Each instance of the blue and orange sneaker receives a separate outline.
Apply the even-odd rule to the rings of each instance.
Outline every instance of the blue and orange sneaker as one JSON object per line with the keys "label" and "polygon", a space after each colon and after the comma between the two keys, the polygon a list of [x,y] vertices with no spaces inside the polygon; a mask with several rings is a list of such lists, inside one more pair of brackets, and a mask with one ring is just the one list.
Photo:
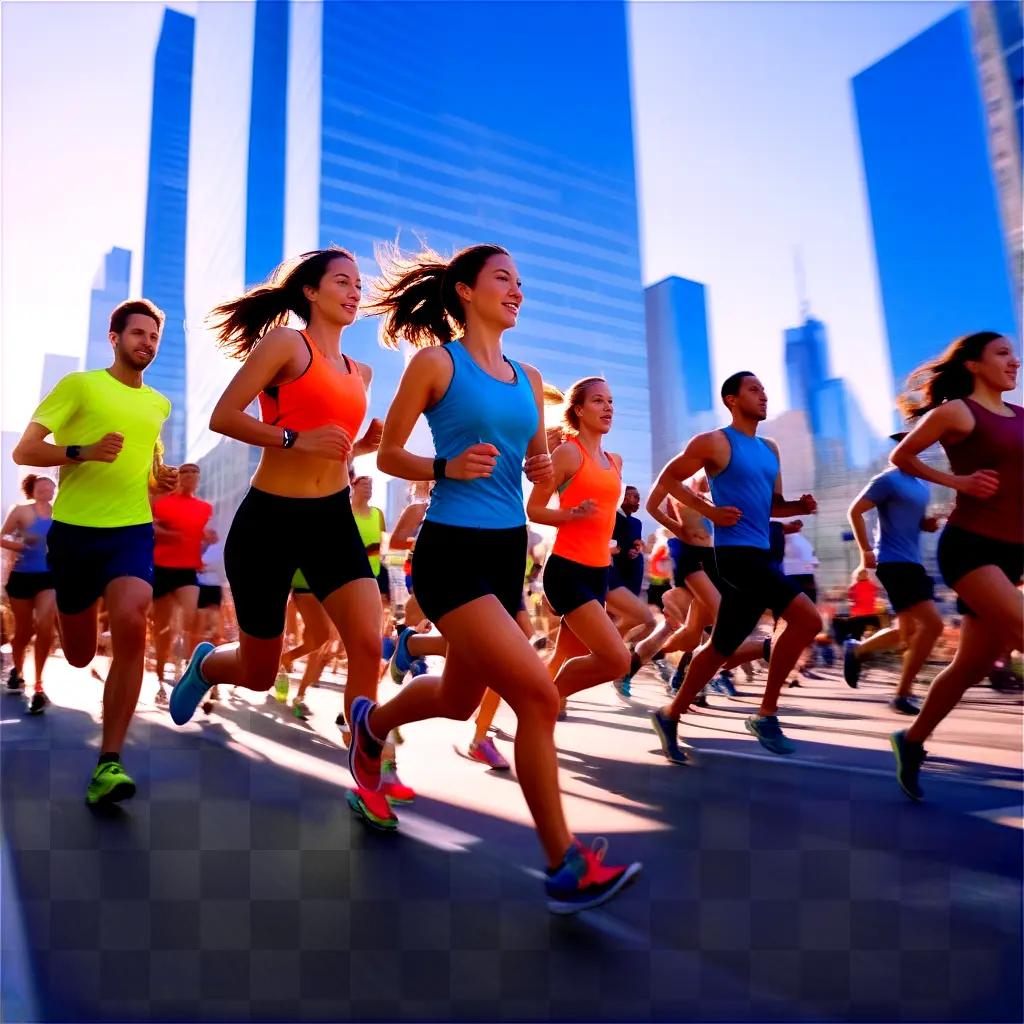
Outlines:
{"label": "blue and orange sneaker", "polygon": [[202,677],[201,664],[205,657],[215,649],[213,644],[205,641],[197,645],[192,654],[185,672],[173,688],[169,699],[170,713],[173,721],[178,725],[184,725],[191,719],[204,698],[211,685]]}
{"label": "blue and orange sneaker", "polygon": [[613,898],[635,880],[642,870],[642,863],[635,862],[627,866],[608,867],[602,862],[608,846],[607,840],[601,837],[595,839],[591,849],[586,849],[578,840],[574,840],[558,868],[546,872],[545,887],[550,912],[558,914],[571,914],[597,907]]}
{"label": "blue and orange sneaker", "polygon": [[398,826],[398,820],[392,809],[388,800],[383,793],[359,788],[346,791],[346,799],[354,813],[371,827],[381,831],[395,831]]}
{"label": "blue and orange sneaker", "polygon": [[376,705],[368,697],[360,696],[352,702],[350,727],[351,737],[348,749],[349,770],[358,787],[372,791],[377,791],[381,788],[383,744],[374,737],[368,728],[368,716]]}

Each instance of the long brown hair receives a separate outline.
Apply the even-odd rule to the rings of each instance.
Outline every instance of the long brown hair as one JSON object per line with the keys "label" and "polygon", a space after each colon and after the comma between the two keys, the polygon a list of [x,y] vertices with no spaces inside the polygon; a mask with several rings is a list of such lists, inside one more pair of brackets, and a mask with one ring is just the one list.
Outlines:
{"label": "long brown hair", "polygon": [[903,392],[897,399],[897,408],[909,420],[918,418],[945,402],[969,396],[974,389],[974,375],[965,364],[969,361],[979,361],[986,346],[991,342],[1003,338],[1001,334],[989,330],[961,336],[951,343],[941,355],[915,369],[908,377]]}
{"label": "long brown hair", "polygon": [[491,256],[510,254],[497,244],[480,244],[463,249],[449,259],[428,248],[413,256],[404,256],[396,245],[378,245],[374,251],[382,273],[374,284],[374,299],[365,307],[368,313],[382,316],[380,339],[384,347],[397,348],[403,338],[416,348],[449,343],[465,325],[465,311],[456,290],[458,283],[474,286],[481,270]]}
{"label": "long brown hair", "polygon": [[302,290],[306,287],[318,287],[332,261],[342,257],[355,263],[355,258],[348,250],[335,246],[324,249],[311,251],[279,265],[269,276],[266,282],[250,289],[241,296],[221,304],[212,310],[209,321],[217,336],[219,345],[230,357],[245,360],[259,339],[272,328],[286,324],[291,312],[308,324],[311,316],[310,303]]}

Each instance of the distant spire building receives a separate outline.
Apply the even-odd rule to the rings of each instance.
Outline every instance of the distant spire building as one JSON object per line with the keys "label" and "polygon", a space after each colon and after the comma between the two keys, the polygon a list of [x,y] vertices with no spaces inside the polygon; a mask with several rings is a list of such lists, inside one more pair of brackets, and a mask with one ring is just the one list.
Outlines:
{"label": "distant spire building", "polygon": [[164,427],[163,439],[168,463],[176,464],[185,458],[187,387],[185,324],[185,267],[190,127],[194,33],[194,18],[166,8],[155,57],[142,285],[143,295],[162,309],[166,316],[158,355],[147,372],[147,382],[171,401],[171,413]]}
{"label": "distant spire building", "polygon": [[110,365],[112,357],[111,346],[108,338],[110,314],[116,306],[127,299],[129,295],[132,253],[128,250],[114,246],[103,258],[95,276],[90,296],[88,333],[85,357],[85,370],[103,369]]}

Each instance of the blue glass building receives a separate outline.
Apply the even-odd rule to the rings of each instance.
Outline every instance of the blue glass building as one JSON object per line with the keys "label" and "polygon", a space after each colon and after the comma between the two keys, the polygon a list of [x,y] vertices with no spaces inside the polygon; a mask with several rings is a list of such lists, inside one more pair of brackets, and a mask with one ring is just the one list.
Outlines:
{"label": "blue glass building", "polygon": [[111,313],[115,307],[129,297],[131,265],[131,251],[115,247],[104,255],[96,274],[90,294],[89,313],[89,324],[84,366],[86,370],[105,368],[111,364],[112,354],[109,338],[109,323]]}
{"label": "blue glass building", "polygon": [[646,347],[651,410],[651,445],[652,467],[655,473],[676,454],[693,434],[711,427],[716,414],[714,396],[717,390],[712,387],[705,286],[695,281],[673,276],[645,288]]}
{"label": "blue glass building", "polygon": [[[444,253],[484,240],[502,244],[513,254],[522,277],[525,300],[519,326],[506,337],[509,354],[538,366],[547,380],[563,388],[582,375],[604,373],[613,388],[617,413],[610,446],[624,454],[627,476],[644,484],[650,475],[649,404],[638,236],[626,15],[624,4],[516,4],[512,26],[509,6],[495,3],[335,2],[321,6],[292,4],[293,17],[321,18],[319,26],[305,26],[302,46],[291,47],[292,83],[306,81],[307,91],[290,99],[289,139],[302,118],[318,142],[301,168],[311,176],[308,194],[288,211],[317,232],[313,244],[339,243],[356,252],[366,277],[374,271],[374,243],[397,240],[407,249],[421,241]],[[378,349],[375,323],[365,322],[346,332],[346,348],[375,367],[371,412],[385,411],[402,369],[402,358]],[[486,53],[472,59],[457,59],[452,47],[469,40],[486,40]],[[586,12],[586,46],[578,46],[582,14]]]}
{"label": "blue glass building", "polygon": [[852,79],[894,383],[899,390],[909,373],[959,335],[985,328],[1016,336],[1012,278],[991,161],[983,101],[973,49],[969,11],[965,5]]}
{"label": "blue glass building", "polygon": [[804,323],[797,327],[785,329],[784,338],[788,408],[801,411],[807,415],[812,434],[816,437],[820,436],[822,426],[815,397],[830,375],[827,330],[822,321],[806,316]]}
{"label": "blue glass building", "polygon": [[163,433],[167,461],[173,464],[185,459],[187,386],[185,327],[185,262],[194,27],[193,17],[166,9],[155,57],[142,284],[143,295],[158,305],[166,314],[160,352],[147,373],[147,382],[170,399],[173,408]]}

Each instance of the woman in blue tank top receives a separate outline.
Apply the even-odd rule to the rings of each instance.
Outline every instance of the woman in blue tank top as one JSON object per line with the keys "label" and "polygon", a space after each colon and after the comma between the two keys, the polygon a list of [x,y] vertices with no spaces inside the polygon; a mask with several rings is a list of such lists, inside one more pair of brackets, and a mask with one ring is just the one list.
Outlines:
{"label": "woman in blue tank top", "polygon": [[7,681],[7,689],[15,692],[24,688],[23,666],[25,653],[34,635],[35,673],[34,692],[27,709],[30,714],[41,714],[48,702],[43,689],[43,671],[52,646],[56,610],[54,586],[47,562],[47,537],[52,521],[52,503],[56,488],[52,479],[29,473],[22,482],[22,490],[31,503],[13,506],[2,527],[2,547],[17,552],[17,558],[7,582],[6,588],[15,619],[15,632],[12,641],[13,666]]}
{"label": "woman in blue tank top", "polygon": [[[374,789],[380,785],[381,737],[404,725],[429,718],[469,719],[489,685],[511,706],[518,719],[515,747],[518,776],[546,855],[549,908],[565,914],[595,906],[614,896],[639,872],[639,865],[613,868],[602,863],[603,849],[587,850],[570,833],[562,811],[553,731],[560,703],[552,679],[514,619],[520,604],[528,548],[522,472],[535,484],[552,476],[543,419],[543,385],[539,372],[504,355],[503,333],[516,325],[523,296],[516,266],[508,252],[495,244],[465,248],[448,261],[429,251],[405,260],[395,249],[378,254],[384,273],[372,311],[383,315],[382,341],[392,349],[403,338],[419,350],[408,365],[386,419],[377,463],[381,471],[406,480],[437,480],[413,556],[412,573],[416,598],[448,643],[443,674],[418,676],[384,706],[361,697],[352,704],[350,767],[358,785]],[[418,456],[405,446],[420,415],[427,416],[437,458]]]}

